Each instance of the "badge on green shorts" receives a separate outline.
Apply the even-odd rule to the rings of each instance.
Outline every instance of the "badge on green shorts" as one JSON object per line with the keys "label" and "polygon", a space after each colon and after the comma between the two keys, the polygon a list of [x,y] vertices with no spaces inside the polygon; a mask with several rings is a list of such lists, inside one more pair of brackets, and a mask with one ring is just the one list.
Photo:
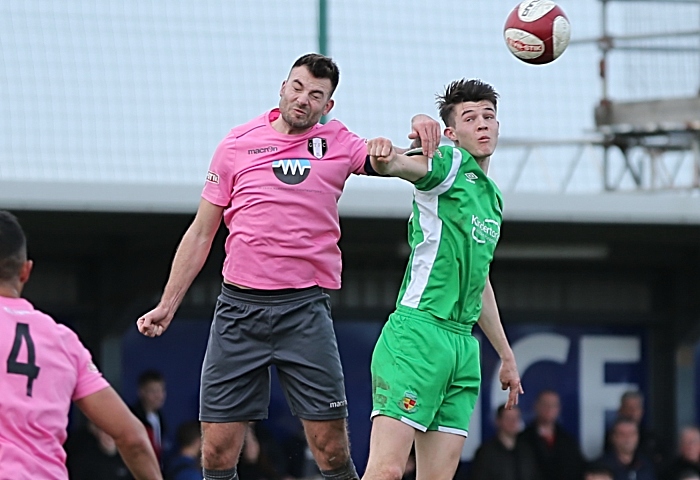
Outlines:
{"label": "badge on green shorts", "polygon": [[403,398],[399,403],[399,407],[403,410],[409,413],[414,412],[417,408],[417,396],[414,392],[405,391]]}

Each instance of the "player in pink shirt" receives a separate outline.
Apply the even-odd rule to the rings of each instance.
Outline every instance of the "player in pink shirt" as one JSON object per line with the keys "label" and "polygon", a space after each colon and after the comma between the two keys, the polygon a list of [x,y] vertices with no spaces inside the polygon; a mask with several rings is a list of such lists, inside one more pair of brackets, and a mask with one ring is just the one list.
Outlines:
{"label": "player in pink shirt", "polygon": [[[180,243],[160,303],[136,321],[141,334],[158,337],[167,329],[186,292],[207,259],[213,239],[223,218],[229,232],[226,242],[222,292],[219,296],[203,366],[200,396],[200,417],[203,433],[202,460],[205,479],[238,479],[236,467],[249,421],[266,419],[269,402],[270,365],[275,364],[292,413],[301,419],[312,452],[324,478],[342,480],[359,478],[350,457],[346,427],[347,407],[343,378],[327,295],[322,289],[340,289],[341,266],[340,233],[337,203],[350,174],[374,174],[367,153],[366,142],[336,120],[320,125],[321,116],[328,114],[334,105],[332,95],[339,81],[338,66],[328,57],[309,53],[297,59],[281,88],[279,106],[232,130],[215,150],[196,217]],[[414,117],[410,138],[420,141],[426,154],[436,149],[440,139],[440,124],[426,116]]]}
{"label": "player in pink shirt", "polygon": [[129,469],[139,479],[162,479],[159,467],[144,428],[102,376],[92,361],[91,356],[74,332],[36,309],[20,295],[32,269],[32,261],[27,259],[26,240],[21,227],[14,216],[5,211],[0,211],[0,357],[5,364],[0,373],[0,480],[59,480],[69,479],[65,463],[66,455],[62,445],[66,439],[69,409],[72,400],[93,423],[113,437]]}

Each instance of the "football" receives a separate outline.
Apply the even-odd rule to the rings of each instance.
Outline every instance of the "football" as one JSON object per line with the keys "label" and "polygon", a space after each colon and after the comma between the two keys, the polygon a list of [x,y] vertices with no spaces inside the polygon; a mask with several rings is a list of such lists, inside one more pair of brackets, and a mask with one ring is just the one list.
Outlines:
{"label": "football", "polygon": [[550,0],[525,0],[520,3],[512,10],[505,23],[504,30],[504,37],[507,47],[514,56],[524,62],[538,65],[550,63],[562,55],[569,43],[571,30],[569,20],[561,8],[554,2]]}

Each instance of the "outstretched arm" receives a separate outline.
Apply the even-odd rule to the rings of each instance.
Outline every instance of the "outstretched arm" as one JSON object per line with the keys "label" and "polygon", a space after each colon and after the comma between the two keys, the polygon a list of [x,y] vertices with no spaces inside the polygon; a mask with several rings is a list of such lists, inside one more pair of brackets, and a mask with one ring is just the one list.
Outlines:
{"label": "outstretched arm", "polygon": [[501,360],[501,366],[499,372],[499,379],[503,390],[509,389],[508,400],[505,407],[509,409],[518,404],[518,395],[524,393],[517,367],[514,355],[505,334],[500,318],[494,292],[489,278],[487,278],[486,286],[482,295],[482,311],[478,323],[480,327],[498,354]]}
{"label": "outstretched arm", "polygon": [[388,139],[379,137],[368,141],[367,146],[371,164],[373,169],[380,175],[398,177],[414,183],[424,177],[428,171],[428,157],[423,155],[409,156],[398,153],[396,149]]}
{"label": "outstretched arm", "polygon": [[188,289],[202,268],[208,256],[213,239],[220,225],[223,212],[223,208],[202,199],[195,218],[183,237],[175,255],[168,280],[159,304],[152,310],[145,314],[137,320],[138,329],[144,335],[152,337],[161,335],[168,327],[172,320]]}
{"label": "outstretched arm", "polygon": [[76,404],[87,417],[91,421],[99,428],[113,438],[122,457],[128,468],[137,480],[162,480],[159,464],[146,432],[145,427],[130,411],[112,387],[109,387],[76,401]]}

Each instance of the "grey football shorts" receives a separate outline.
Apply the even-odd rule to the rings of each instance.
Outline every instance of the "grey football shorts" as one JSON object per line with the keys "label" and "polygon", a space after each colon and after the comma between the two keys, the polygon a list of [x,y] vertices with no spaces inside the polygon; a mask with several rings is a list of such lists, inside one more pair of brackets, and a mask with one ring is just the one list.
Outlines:
{"label": "grey football shorts", "polygon": [[200,421],[218,423],[260,420],[267,418],[270,398],[270,366],[274,364],[292,414],[306,420],[327,420],[347,418],[347,406],[343,375],[330,310],[329,296],[318,287],[277,295],[255,295],[232,289],[224,284],[218,299],[202,369],[200,395]]}

